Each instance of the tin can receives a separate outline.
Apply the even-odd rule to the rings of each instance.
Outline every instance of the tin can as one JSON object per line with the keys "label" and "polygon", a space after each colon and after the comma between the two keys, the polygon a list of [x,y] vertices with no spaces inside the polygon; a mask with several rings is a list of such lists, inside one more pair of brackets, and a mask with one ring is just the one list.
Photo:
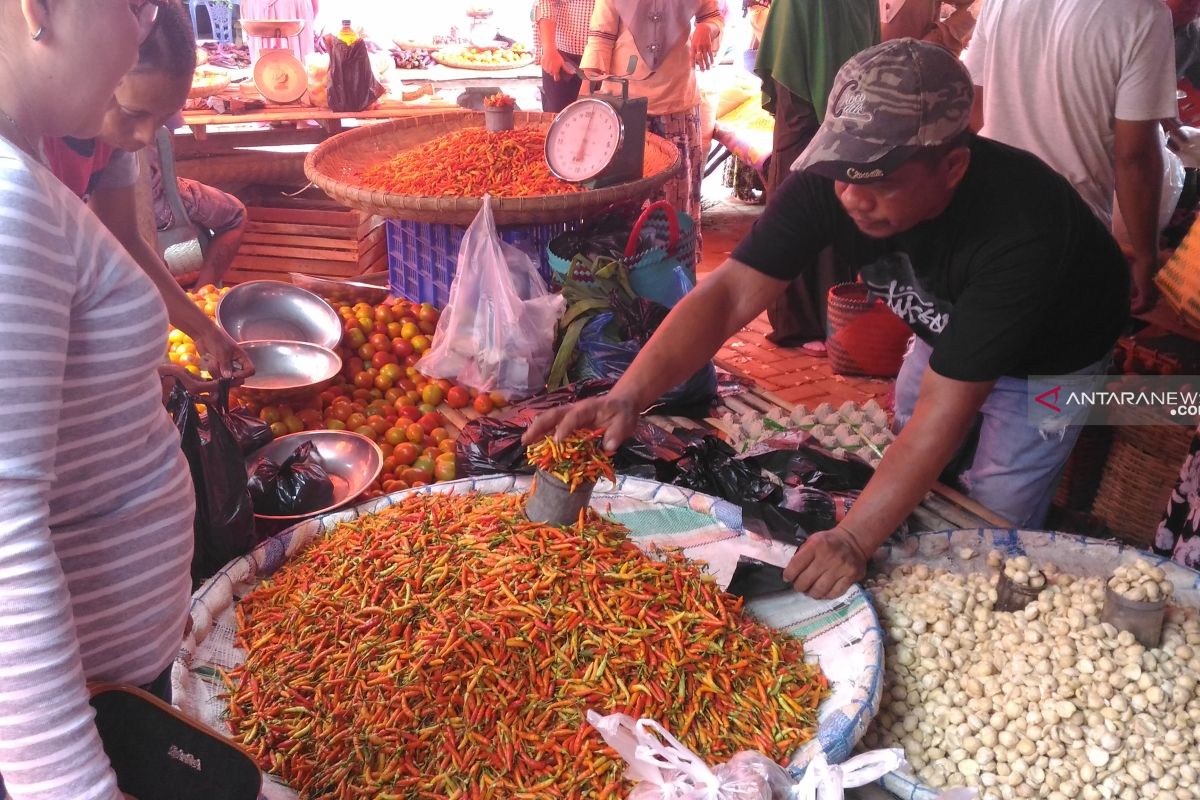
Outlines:
{"label": "tin can", "polygon": [[525,506],[525,512],[528,519],[533,522],[563,527],[576,524],[582,511],[588,506],[595,485],[594,481],[579,484],[572,492],[569,485],[552,474],[538,470],[528,493]]}
{"label": "tin can", "polygon": [[1134,601],[1121,596],[1106,585],[1105,598],[1101,619],[1119,629],[1131,632],[1140,644],[1147,648],[1157,647],[1160,642],[1165,613],[1166,601],[1165,597],[1155,601]]}

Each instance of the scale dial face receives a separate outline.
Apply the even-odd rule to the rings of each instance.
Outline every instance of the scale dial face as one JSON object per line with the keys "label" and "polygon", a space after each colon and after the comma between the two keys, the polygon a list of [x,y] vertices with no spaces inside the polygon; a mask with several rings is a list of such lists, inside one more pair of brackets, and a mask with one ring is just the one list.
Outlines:
{"label": "scale dial face", "polygon": [[548,166],[554,175],[569,182],[582,182],[596,177],[609,166],[620,149],[624,133],[622,121],[617,111],[609,103],[593,98],[584,98],[573,103],[560,112],[548,132],[545,149]]}

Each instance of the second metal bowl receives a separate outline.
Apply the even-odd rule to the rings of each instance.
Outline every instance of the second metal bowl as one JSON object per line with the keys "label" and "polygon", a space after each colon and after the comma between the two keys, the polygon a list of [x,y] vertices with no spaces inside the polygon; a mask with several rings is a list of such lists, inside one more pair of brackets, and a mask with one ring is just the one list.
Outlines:
{"label": "second metal bowl", "polygon": [[336,311],[324,300],[311,292],[281,281],[262,280],[238,284],[220,299],[216,311],[216,318],[219,326],[240,343],[258,340],[305,342],[331,349],[336,347],[340,341],[342,333],[341,321]]}
{"label": "second metal bowl", "polygon": [[241,344],[255,367],[255,373],[238,388],[239,393],[267,404],[309,399],[333,383],[342,366],[341,358],[330,349],[305,342],[281,341],[250,341]]}
{"label": "second metal bowl", "polygon": [[383,455],[378,445],[366,437],[349,431],[307,431],[280,437],[251,454],[245,461],[248,471],[258,459],[265,457],[279,464],[306,442],[312,442],[333,484],[333,503],[327,507],[294,517],[277,517],[258,515],[261,519],[295,521],[332,511],[348,503],[365,491],[378,477],[382,469]]}

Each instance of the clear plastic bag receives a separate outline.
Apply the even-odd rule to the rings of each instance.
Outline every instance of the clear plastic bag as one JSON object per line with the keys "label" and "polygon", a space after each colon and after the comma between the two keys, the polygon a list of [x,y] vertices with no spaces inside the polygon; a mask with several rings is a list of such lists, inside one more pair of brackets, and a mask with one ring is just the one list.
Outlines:
{"label": "clear plastic bag", "polygon": [[442,314],[435,333],[434,346],[421,361],[422,372],[433,377],[450,378],[481,391],[498,391],[511,400],[530,396],[543,388],[554,356],[555,324],[565,308],[562,296],[550,293],[532,260],[520,250],[500,240],[494,221],[490,196],[485,196],[479,213],[464,235],[447,307]]}
{"label": "clear plastic bag", "polygon": [[[765,755],[751,751],[738,752],[726,763],[710,768],[694,753],[652,719],[635,720],[624,714],[602,715],[588,710],[587,720],[627,764],[625,778],[635,784],[626,796],[627,800],[844,800],[844,789],[863,786],[907,764],[901,749],[876,750],[856,755],[839,765],[830,765],[822,751],[814,755],[798,780]],[[971,789],[953,789],[939,795],[938,800],[974,800],[978,793]]]}

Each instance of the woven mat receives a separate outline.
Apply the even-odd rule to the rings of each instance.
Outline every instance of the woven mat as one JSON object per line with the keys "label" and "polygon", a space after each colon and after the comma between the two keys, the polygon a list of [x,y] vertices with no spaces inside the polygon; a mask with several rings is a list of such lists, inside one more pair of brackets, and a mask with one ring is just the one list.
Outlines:
{"label": "woven mat", "polygon": [[[242,662],[244,654],[234,646],[235,606],[238,599],[303,549],[308,543],[361,514],[385,508],[410,493],[523,492],[529,477],[498,476],[449,482],[398,493],[297,525],[266,541],[248,555],[232,562],[193,595],[191,614],[193,626],[173,671],[174,698],[181,710],[227,737],[226,704],[218,697],[224,690],[215,669],[229,669]],[[833,601],[816,601],[790,591],[747,602],[746,609],[766,625],[804,638],[809,658],[818,659],[831,684],[832,694],[820,707],[818,736],[795,753],[791,764],[802,767],[820,747],[832,763],[846,759],[878,709],[882,683],[882,629],[865,593],[856,586]],[[631,529],[632,538],[643,550],[653,546],[680,550],[691,559],[706,561],[722,587],[728,584],[739,554],[744,553],[774,563],[785,564],[792,550],[742,531],[740,508],[722,500],[661,483],[620,476],[615,485],[602,481],[593,495],[592,508]],[[289,789],[269,778],[265,796],[271,800],[289,800],[297,796]]]}

